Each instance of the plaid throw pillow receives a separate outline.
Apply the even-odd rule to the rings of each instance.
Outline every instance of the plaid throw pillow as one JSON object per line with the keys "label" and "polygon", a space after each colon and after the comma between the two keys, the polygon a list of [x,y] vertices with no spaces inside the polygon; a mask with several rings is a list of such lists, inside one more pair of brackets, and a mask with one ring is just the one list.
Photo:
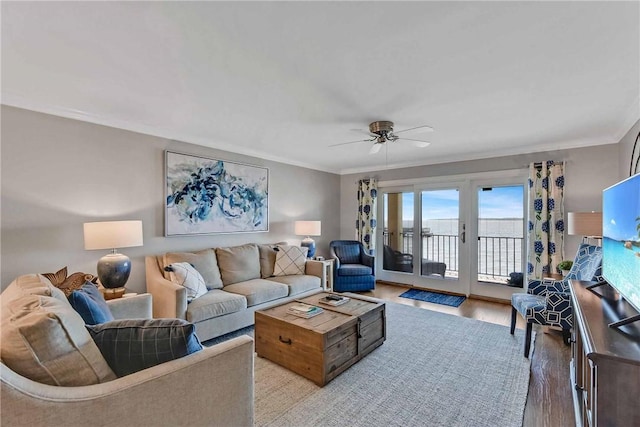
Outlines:
{"label": "plaid throw pillow", "polygon": [[274,276],[297,275],[303,275],[305,272],[305,265],[308,248],[304,247],[278,245],[276,248],[277,251],[276,256],[276,262],[274,268]]}
{"label": "plaid throw pillow", "polygon": [[107,363],[118,377],[124,376],[199,351],[203,348],[196,335],[194,325],[182,319],[129,319],[125,320],[117,320],[93,326],[86,326]]}

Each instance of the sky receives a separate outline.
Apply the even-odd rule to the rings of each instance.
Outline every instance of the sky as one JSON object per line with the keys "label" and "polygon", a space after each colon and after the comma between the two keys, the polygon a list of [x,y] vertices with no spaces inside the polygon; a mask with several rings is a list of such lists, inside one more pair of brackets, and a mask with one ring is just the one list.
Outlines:
{"label": "sky", "polygon": [[[523,196],[524,188],[520,186],[511,186],[507,187],[493,187],[491,191],[479,191],[479,218],[523,218]],[[423,213],[423,219],[459,218],[459,192],[455,190],[430,190],[422,192]],[[411,220],[413,216],[413,193],[407,192],[403,194],[403,220]]]}

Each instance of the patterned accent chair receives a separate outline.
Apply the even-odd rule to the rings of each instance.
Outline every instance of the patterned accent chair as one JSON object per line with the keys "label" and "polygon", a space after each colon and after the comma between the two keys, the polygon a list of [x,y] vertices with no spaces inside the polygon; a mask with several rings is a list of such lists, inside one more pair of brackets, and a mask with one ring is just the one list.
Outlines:
{"label": "patterned accent chair", "polygon": [[368,254],[364,247],[360,242],[353,240],[337,240],[330,242],[330,256],[335,259],[334,264],[333,290],[337,292],[362,291],[371,290],[375,288],[375,280],[374,257]]}
{"label": "patterned accent chair", "polygon": [[526,322],[526,333],[524,351],[524,356],[528,358],[530,351],[532,324],[562,327],[564,342],[569,343],[573,319],[569,290],[568,280],[602,281],[602,247],[585,244],[580,244],[571,270],[563,280],[546,279],[529,281],[527,293],[514,293],[511,300],[512,306],[510,333],[514,335],[516,320],[516,313],[522,315]]}

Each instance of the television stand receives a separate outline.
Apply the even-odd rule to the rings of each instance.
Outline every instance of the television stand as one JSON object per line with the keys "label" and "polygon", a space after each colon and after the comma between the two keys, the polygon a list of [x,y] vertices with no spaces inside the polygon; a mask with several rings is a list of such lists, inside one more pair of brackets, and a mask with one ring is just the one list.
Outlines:
{"label": "television stand", "polygon": [[[585,286],[584,288],[592,292],[599,297],[615,302],[617,295],[611,295],[612,288],[607,290],[602,293],[595,292],[594,288],[595,289],[604,285],[610,286],[607,281],[601,281],[595,282]],[[631,315],[623,314],[615,317],[619,319],[607,324],[611,328],[618,328],[635,322],[640,320],[640,314]]]}
{"label": "television stand", "polygon": [[576,413],[576,425],[585,427],[608,426],[640,426],[640,406],[637,401],[640,391],[640,323],[626,324],[623,330],[612,328],[608,325],[638,314],[625,300],[619,298],[611,287],[600,287],[597,293],[590,289],[595,282],[569,280],[574,320],[572,332],[572,358],[570,368],[574,406]]}
{"label": "television stand", "polygon": [[597,287],[603,286],[604,285],[608,285],[608,282],[604,281],[598,281],[600,282],[595,282],[585,287],[586,289],[591,290]]}
{"label": "television stand", "polygon": [[640,314],[637,315],[628,317],[615,322],[609,324],[608,326],[612,328],[616,328],[638,321],[640,321]]}

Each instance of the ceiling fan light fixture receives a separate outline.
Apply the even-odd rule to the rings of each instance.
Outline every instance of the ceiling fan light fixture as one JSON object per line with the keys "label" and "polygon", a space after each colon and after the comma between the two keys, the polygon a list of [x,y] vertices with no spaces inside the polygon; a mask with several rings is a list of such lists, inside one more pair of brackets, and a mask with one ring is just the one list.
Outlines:
{"label": "ceiling fan light fixture", "polygon": [[369,154],[375,154],[379,152],[382,146],[382,143],[375,142],[377,143],[374,143],[369,152]]}

